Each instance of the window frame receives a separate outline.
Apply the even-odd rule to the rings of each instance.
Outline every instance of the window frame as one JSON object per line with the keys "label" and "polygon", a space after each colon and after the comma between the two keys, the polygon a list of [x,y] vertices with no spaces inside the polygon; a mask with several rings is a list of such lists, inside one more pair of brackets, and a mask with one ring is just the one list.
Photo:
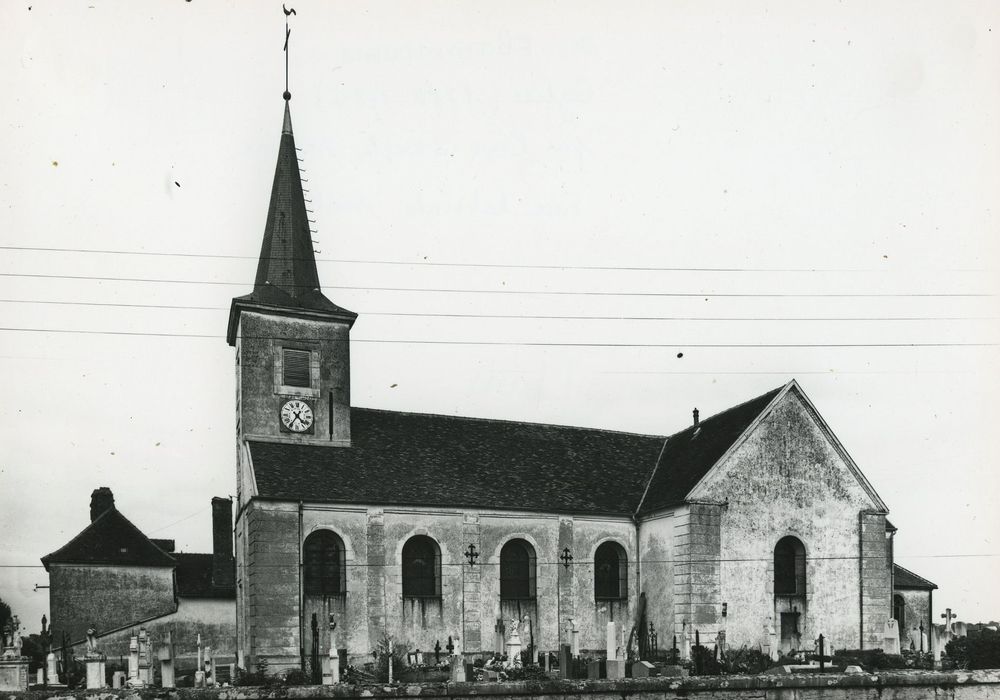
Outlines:
{"label": "window frame", "polygon": [[[400,555],[400,571],[401,593],[403,598],[436,599],[441,598],[441,556],[440,547],[436,540],[428,535],[418,534],[407,539],[402,548]],[[413,569],[421,559],[414,555],[413,548],[420,546],[428,548],[422,554],[424,559],[430,557],[432,561],[420,565],[430,571],[414,576]]]}
{"label": "window frame", "polygon": [[[628,560],[627,553],[621,544],[613,540],[609,540],[600,544],[595,551],[594,558],[594,595],[595,601],[620,601],[628,599]],[[612,555],[614,559],[614,577],[610,572],[604,577],[603,586],[599,569],[603,557],[609,565]],[[617,593],[609,596],[612,579],[616,582]]]}
{"label": "window frame", "polygon": [[[512,538],[502,545],[499,557],[499,577],[500,599],[513,601],[517,600],[526,601],[535,600],[537,592],[537,559],[534,548],[530,543],[521,538]],[[516,561],[511,561],[510,557],[517,547],[525,557]],[[512,567],[523,568],[523,574],[511,575]]]}
{"label": "window frame", "polygon": [[[303,596],[310,596],[327,598],[336,597],[344,597],[346,593],[346,548],[342,538],[335,532],[326,528],[312,531],[302,542],[302,560],[303,564],[302,579]],[[310,545],[312,541],[327,545],[323,550],[324,555],[319,562],[310,562]],[[320,572],[319,586],[311,585],[315,582],[316,568],[322,569],[328,567],[332,570],[330,574]],[[335,579],[335,585],[328,588],[326,584]],[[326,554],[332,545],[333,551],[333,556]]]}

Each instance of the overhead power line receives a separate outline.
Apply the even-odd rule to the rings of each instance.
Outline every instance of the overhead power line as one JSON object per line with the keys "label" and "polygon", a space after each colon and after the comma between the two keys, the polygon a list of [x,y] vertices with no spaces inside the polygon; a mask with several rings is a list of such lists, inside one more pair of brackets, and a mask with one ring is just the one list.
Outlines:
{"label": "overhead power line", "polygon": [[[558,347],[625,348],[700,349],[723,348],[763,349],[770,348],[907,348],[930,347],[997,347],[999,343],[957,342],[865,343],[644,343],[602,343],[578,342],[444,340],[420,339],[385,339],[373,338],[339,339],[272,336],[240,336],[246,338],[273,340],[327,340],[334,342],[426,345],[487,346]],[[56,329],[17,327],[0,327],[0,332],[17,332],[98,335],[224,339],[225,335],[211,334],[123,331],[83,329]]]}
{"label": "overhead power line", "polygon": [[[985,293],[861,293],[857,292],[843,293],[768,293],[744,292],[734,293],[712,292],[651,292],[564,290],[471,289],[453,288],[388,287],[332,285],[325,289],[361,291],[371,291],[482,294],[567,296],[615,296],[638,297],[714,298],[990,298],[996,295]],[[155,278],[111,277],[72,275],[17,273],[3,272],[0,277],[154,283],[219,285],[249,287],[247,283],[213,280],[190,280]],[[304,289],[304,285],[288,285]]]}
{"label": "overhead power line", "polygon": [[[884,268],[783,268],[779,267],[769,268],[760,267],[634,266],[504,263],[465,262],[417,260],[419,261],[350,259],[344,258],[313,258],[318,262],[328,262],[349,264],[480,268],[606,271],[695,272],[772,273],[878,273],[891,271]],[[256,260],[260,256],[250,255],[172,252],[160,251],[135,251],[108,249],[95,249],[1,245],[0,250],[118,255],[219,259],[247,259]],[[948,272],[988,272],[988,269],[964,269],[940,270]],[[311,259],[297,257],[277,258],[291,261]]]}
{"label": "overhead power line", "polygon": [[[379,316],[435,318],[471,318],[494,319],[637,321],[777,322],[860,322],[873,321],[877,322],[894,321],[914,322],[935,321],[989,321],[1000,320],[1000,316],[930,316],[844,317],[821,316],[801,317],[756,316],[744,317],[702,316],[656,316],[515,314],[460,313],[408,312],[359,311],[359,315]],[[213,306],[70,301],[66,300],[0,299],[0,303],[13,303],[94,307],[183,310],[228,311],[230,306]]]}

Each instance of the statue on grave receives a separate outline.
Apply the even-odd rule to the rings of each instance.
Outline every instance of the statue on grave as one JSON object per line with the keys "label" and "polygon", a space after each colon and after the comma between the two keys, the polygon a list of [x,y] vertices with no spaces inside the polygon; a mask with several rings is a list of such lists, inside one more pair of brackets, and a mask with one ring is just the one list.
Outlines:
{"label": "statue on grave", "polygon": [[86,651],[87,655],[96,655],[98,652],[97,648],[96,633],[95,627],[91,624],[86,631],[86,636],[87,644]]}
{"label": "statue on grave", "polygon": [[510,623],[510,633],[509,638],[512,639],[518,636],[519,632],[520,621],[516,618],[511,618]]}

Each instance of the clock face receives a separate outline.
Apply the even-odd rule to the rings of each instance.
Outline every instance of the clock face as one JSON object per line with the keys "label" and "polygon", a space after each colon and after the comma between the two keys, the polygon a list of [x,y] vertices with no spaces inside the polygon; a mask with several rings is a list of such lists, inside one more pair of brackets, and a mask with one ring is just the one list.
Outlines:
{"label": "clock face", "polygon": [[308,431],[312,427],[314,419],[313,412],[309,404],[304,401],[297,399],[292,399],[284,403],[280,410],[280,416],[283,426],[290,431],[299,433]]}

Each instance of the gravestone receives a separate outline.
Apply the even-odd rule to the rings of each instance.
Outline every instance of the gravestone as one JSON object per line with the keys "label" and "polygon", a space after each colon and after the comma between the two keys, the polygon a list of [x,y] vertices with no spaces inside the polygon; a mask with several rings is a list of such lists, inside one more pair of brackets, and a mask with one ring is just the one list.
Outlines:
{"label": "gravestone", "polygon": [[115,671],[112,676],[112,689],[121,689],[125,687],[127,678],[125,672],[121,671]]}
{"label": "gravestone", "polygon": [[587,678],[591,680],[599,679],[607,676],[604,667],[604,660],[596,659],[587,662]]}
{"label": "gravestone", "polygon": [[[7,691],[28,691],[29,682],[28,678],[29,658],[21,656],[19,647],[15,641],[4,648],[0,657],[0,690]],[[16,636],[17,629],[12,630],[12,636]]]}
{"label": "gravestone", "polygon": [[521,655],[522,645],[519,630],[520,620],[512,619],[509,626],[510,630],[510,635],[506,643],[507,662],[505,664],[507,668],[513,668],[521,665]]}
{"label": "gravestone", "polygon": [[36,681],[37,685],[44,685],[45,679],[45,670],[42,668],[38,668],[36,672]]}
{"label": "gravestone", "polygon": [[626,660],[622,659],[615,659],[606,661],[606,667],[605,671],[607,679],[620,679],[625,678]]}
{"label": "gravestone", "polygon": [[200,633],[197,636],[197,666],[194,679],[194,687],[199,688],[205,687],[204,654],[204,650],[202,646],[202,641]]}
{"label": "gravestone", "polygon": [[562,643],[559,650],[559,664],[560,678],[565,679],[573,679],[573,659],[570,646]]}
{"label": "gravestone", "polygon": [[144,627],[140,627],[138,638],[138,677],[142,686],[147,687],[152,686],[153,682],[153,665],[150,641],[147,631]]}
{"label": "gravestone", "polygon": [[632,664],[631,669],[631,674],[633,678],[639,678],[652,677],[657,675],[655,666],[650,661],[639,661]]}
{"label": "gravestone", "polygon": [[885,628],[883,650],[887,655],[900,655],[900,646],[898,624],[895,619],[888,619],[885,624]]}
{"label": "gravestone", "polygon": [[58,665],[56,657],[54,653],[50,652],[46,657],[47,667],[47,679],[48,685],[59,685],[60,683],[58,672]]}
{"label": "gravestone", "polygon": [[140,684],[139,675],[139,644],[137,635],[132,635],[129,644],[128,673],[127,684],[131,686]]}
{"label": "gravestone", "polygon": [[467,682],[466,669],[462,657],[456,654],[455,654],[450,657],[450,682]]}
{"label": "gravestone", "polygon": [[161,674],[161,686],[164,688],[171,688],[175,687],[174,667],[174,653],[171,634],[168,630],[166,637],[166,641],[159,649],[157,655],[160,662]]}
{"label": "gravestone", "polygon": [[619,642],[620,635],[618,629],[618,623],[612,621],[607,623],[606,634],[606,652],[608,660],[616,660],[621,658],[621,650]]}

